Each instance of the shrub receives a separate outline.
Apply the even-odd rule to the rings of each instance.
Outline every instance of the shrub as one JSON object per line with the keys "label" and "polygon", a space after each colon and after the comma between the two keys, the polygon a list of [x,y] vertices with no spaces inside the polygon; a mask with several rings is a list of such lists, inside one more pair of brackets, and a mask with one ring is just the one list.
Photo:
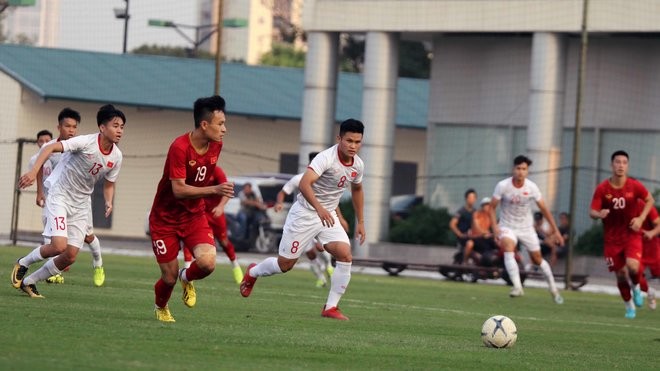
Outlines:
{"label": "shrub", "polygon": [[583,255],[587,255],[598,256],[603,254],[604,238],[603,228],[600,223],[593,226],[582,234],[578,238],[574,251],[575,254]]}
{"label": "shrub", "polygon": [[392,221],[389,236],[391,242],[432,245],[455,245],[456,241],[448,226],[451,216],[445,208],[437,209],[433,209],[425,205],[419,205],[413,209],[410,216],[405,220]]}

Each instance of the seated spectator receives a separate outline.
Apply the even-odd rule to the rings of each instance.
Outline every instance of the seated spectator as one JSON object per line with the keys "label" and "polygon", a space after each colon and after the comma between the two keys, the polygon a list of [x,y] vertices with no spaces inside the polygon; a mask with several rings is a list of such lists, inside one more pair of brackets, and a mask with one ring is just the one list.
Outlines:
{"label": "seated spectator", "polygon": [[534,227],[536,231],[541,247],[541,252],[544,257],[549,257],[548,259],[551,266],[555,265],[557,258],[557,246],[554,239],[550,238],[551,234],[547,229],[547,225],[544,222],[543,216],[541,212],[534,212]]}
{"label": "seated spectator", "polygon": [[474,242],[469,238],[469,232],[472,225],[472,216],[474,211],[474,207],[477,197],[476,191],[473,189],[469,189],[464,193],[465,203],[454,215],[450,221],[449,226],[452,231],[457,237],[459,246],[463,255],[462,261],[463,265],[467,262],[468,258],[465,254],[466,250],[472,251]]}
{"label": "seated spectator", "polygon": [[496,243],[491,229],[490,208],[491,199],[485,196],[480,203],[480,209],[474,212],[470,236],[473,242],[473,249],[470,251],[466,248],[465,254],[474,261],[477,265],[484,266],[492,266],[497,258],[499,249]]}
{"label": "seated spectator", "polygon": [[570,219],[569,214],[565,212],[560,212],[558,220],[558,228],[564,240],[564,245],[560,246],[557,246],[556,251],[556,257],[561,258],[565,257],[567,253],[570,236]]}

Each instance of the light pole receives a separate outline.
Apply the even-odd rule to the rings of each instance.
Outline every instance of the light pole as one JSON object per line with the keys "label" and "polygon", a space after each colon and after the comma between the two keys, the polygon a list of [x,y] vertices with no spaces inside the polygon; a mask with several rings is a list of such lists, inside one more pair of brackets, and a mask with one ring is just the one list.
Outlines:
{"label": "light pole", "polygon": [[127,40],[128,22],[130,17],[129,10],[129,0],[124,0],[126,4],[125,8],[114,8],[115,18],[124,20],[124,24],[123,47],[123,54],[126,54],[127,50]]}

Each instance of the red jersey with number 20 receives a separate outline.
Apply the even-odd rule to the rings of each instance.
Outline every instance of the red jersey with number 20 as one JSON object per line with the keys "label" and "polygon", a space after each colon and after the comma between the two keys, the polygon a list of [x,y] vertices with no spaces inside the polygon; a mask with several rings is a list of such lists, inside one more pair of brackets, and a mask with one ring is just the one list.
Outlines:
{"label": "red jersey with number 20", "polygon": [[631,219],[639,215],[638,199],[646,199],[648,193],[647,189],[638,181],[632,178],[627,178],[623,187],[617,189],[612,186],[608,179],[598,185],[594,193],[591,204],[591,209],[594,210],[610,209],[609,214],[603,219],[604,231],[604,241],[606,246],[611,245],[623,245],[627,244],[631,236],[640,235],[640,232],[634,232],[629,226]]}
{"label": "red jersey with number 20", "polygon": [[151,210],[150,221],[155,222],[162,222],[178,224],[189,220],[199,213],[203,214],[205,207],[204,198],[179,199],[174,196],[171,179],[185,179],[185,184],[197,187],[202,187],[210,185],[222,147],[222,142],[209,142],[208,149],[204,154],[197,153],[190,140],[190,132],[175,139],[169,149],[162,177],[158,185],[157,192]]}

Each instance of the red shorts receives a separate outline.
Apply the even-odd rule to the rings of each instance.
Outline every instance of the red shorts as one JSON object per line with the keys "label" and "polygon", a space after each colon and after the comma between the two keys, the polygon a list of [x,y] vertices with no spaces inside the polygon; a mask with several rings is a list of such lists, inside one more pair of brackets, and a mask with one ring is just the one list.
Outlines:
{"label": "red shorts", "polygon": [[224,213],[219,217],[214,217],[212,213],[207,212],[206,217],[209,225],[212,230],[215,237],[216,238],[221,241],[228,238],[227,231],[227,227],[226,218]]}
{"label": "red shorts", "polygon": [[158,263],[167,263],[177,259],[181,241],[185,246],[193,247],[201,244],[207,244],[214,245],[213,233],[204,214],[200,214],[189,221],[184,223],[174,224],[164,223],[160,224],[150,220],[150,227],[152,243],[152,248]]}
{"label": "red shorts", "polygon": [[643,267],[648,267],[653,277],[660,277],[660,238],[655,238],[651,241],[645,240],[643,242],[643,246],[642,267],[641,271],[643,272]]}
{"label": "red shorts", "polygon": [[605,244],[604,255],[609,271],[613,272],[621,269],[626,266],[626,260],[628,258],[637,260],[641,262],[642,256],[642,243],[641,236],[631,236],[627,244],[623,245],[615,244]]}

